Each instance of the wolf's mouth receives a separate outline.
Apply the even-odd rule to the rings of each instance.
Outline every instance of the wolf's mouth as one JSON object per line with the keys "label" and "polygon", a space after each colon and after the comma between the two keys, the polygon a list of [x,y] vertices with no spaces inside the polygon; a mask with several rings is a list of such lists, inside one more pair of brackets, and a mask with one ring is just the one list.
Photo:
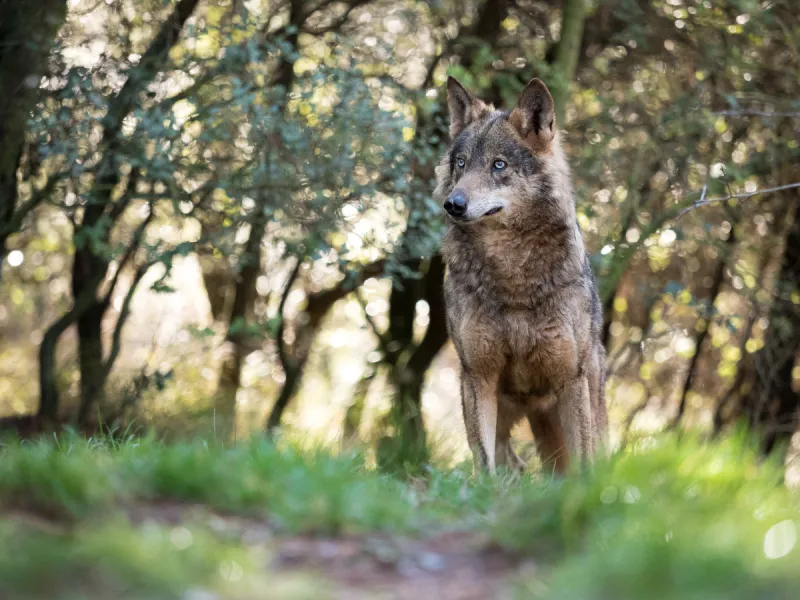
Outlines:
{"label": "wolf's mouth", "polygon": [[469,217],[466,215],[459,215],[447,214],[454,222],[461,223],[467,225],[479,222],[485,217],[490,216],[496,214],[504,208],[501,206],[497,206],[490,209],[486,212],[478,216],[473,217]]}

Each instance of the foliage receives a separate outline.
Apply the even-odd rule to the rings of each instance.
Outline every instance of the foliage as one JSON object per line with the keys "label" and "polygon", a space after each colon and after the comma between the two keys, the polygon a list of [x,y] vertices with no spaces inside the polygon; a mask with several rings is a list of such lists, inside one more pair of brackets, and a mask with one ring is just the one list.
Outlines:
{"label": "foliage", "polygon": [[[111,520],[96,527],[70,532],[52,532],[40,531],[23,522],[7,521],[0,523],[0,535],[5,542],[13,545],[16,551],[4,553],[0,561],[3,592],[14,598],[56,598],[60,600],[111,596],[123,598],[179,598],[187,589],[217,586],[225,581],[220,575],[220,565],[246,564],[242,551],[200,529],[176,528],[154,525],[136,529],[124,521]],[[184,546],[183,537],[190,543]]]}
{"label": "foliage", "polygon": [[[800,330],[800,147],[797,136],[800,20],[794,2],[667,0],[400,2],[388,1],[43,0],[34,7],[0,1],[0,81],[7,83],[0,114],[0,425],[33,439],[0,444],[0,536],[13,551],[0,555],[0,597],[149,597],[319,597],[312,577],[264,574],[265,556],[292,537],[329,536],[341,541],[428,540],[464,533],[512,563],[511,593],[542,598],[793,598],[798,585],[798,497],[783,487],[784,457],[798,424]],[[572,165],[578,216],[602,297],[613,444],[623,447],[591,467],[556,480],[547,475],[471,475],[471,465],[436,460],[437,438],[462,449],[457,362],[447,341],[439,247],[444,222],[430,191],[447,139],[446,75],[454,75],[482,98],[509,109],[532,76],[545,80],[557,99],[561,139]],[[163,443],[161,433],[186,429],[188,414],[208,416],[215,437]],[[240,528],[263,533],[274,542],[247,542]],[[342,442],[338,452],[310,441],[319,436]],[[242,430],[264,430],[271,435],[242,441]],[[141,439],[130,435],[140,423],[151,433]],[[710,431],[713,443],[684,430]]]}
{"label": "foliage", "polygon": [[[800,508],[797,496],[781,486],[779,465],[761,461],[757,447],[743,434],[710,444],[691,437],[642,438],[628,449],[559,481],[544,474],[516,478],[505,476],[470,478],[469,466],[430,468],[425,475],[403,480],[372,470],[360,453],[337,454],[284,441],[276,445],[262,439],[232,446],[199,441],[165,445],[149,439],[118,442],[72,438],[3,446],[0,526],[5,540],[14,540],[15,551],[0,558],[2,581],[16,597],[46,593],[51,597],[67,597],[78,588],[89,597],[111,593],[151,593],[150,597],[173,597],[189,587],[230,585],[212,574],[221,572],[213,565],[235,561],[247,581],[258,577],[259,546],[242,545],[233,523],[237,515],[248,519],[246,529],[268,528],[277,541],[295,531],[320,535],[373,536],[381,532],[427,539],[455,530],[487,533],[498,546],[535,559],[542,566],[533,577],[522,571],[507,582],[524,597],[637,598],[652,594],[659,598],[788,598],[797,583],[797,531]],[[162,505],[182,519],[169,527],[152,521],[126,521],[123,515],[158,514]],[[213,529],[194,508],[200,504],[222,516]],[[64,517],[72,523],[69,533],[61,529]]]}
{"label": "foliage", "polygon": [[[383,0],[211,2],[203,0],[126,0],[116,5],[86,1],[69,3],[65,20],[23,20],[32,56],[26,70],[0,65],[0,80],[26,80],[25,98],[14,106],[14,136],[0,170],[14,214],[0,228],[8,254],[0,285],[0,393],[13,399],[1,409],[12,416],[28,412],[41,430],[69,421],[90,433],[104,419],[142,416],[145,393],[137,378],[163,372],[176,375],[158,397],[213,405],[220,433],[252,397],[269,429],[311,416],[323,398],[357,397],[340,418],[348,432],[379,441],[379,462],[399,461],[412,471],[424,465],[432,397],[458,408],[457,389],[444,374],[458,368],[447,340],[440,295],[443,271],[436,255],[443,224],[431,194],[434,169],[448,140],[443,82],[450,73],[488,100],[509,108],[528,79],[541,76],[559,98],[561,136],[573,167],[578,216],[598,279],[605,319],[603,334],[609,357],[608,395],[615,442],[632,430],[682,426],[722,431],[743,416],[764,438],[764,452],[786,447],[798,421],[795,360],[798,350],[797,272],[791,250],[800,231],[794,206],[798,191],[797,15],[792,3],[607,0],[596,2],[389,2]],[[165,307],[182,302],[197,306],[198,290],[187,282],[199,265],[212,317],[166,315]],[[141,334],[162,338],[149,322],[174,321],[174,337],[144,356]],[[122,408],[107,393],[112,377],[141,390]],[[325,365],[331,355],[346,359],[356,377],[331,377]],[[209,333],[201,345],[176,341],[191,329]],[[346,353],[328,342],[333,338],[353,341]],[[38,353],[39,386],[28,376]]]}
{"label": "foliage", "polygon": [[535,581],[528,582],[546,598],[611,598],[647,596],[657,598],[743,598],[764,597],[789,598],[795,595],[798,499],[781,488],[781,466],[773,462],[761,463],[758,450],[741,434],[711,447],[691,438],[643,438],[628,451],[597,465],[596,470],[544,490],[527,490],[517,501],[519,506],[500,522],[500,538],[512,546],[569,558],[558,563],[545,587]]}

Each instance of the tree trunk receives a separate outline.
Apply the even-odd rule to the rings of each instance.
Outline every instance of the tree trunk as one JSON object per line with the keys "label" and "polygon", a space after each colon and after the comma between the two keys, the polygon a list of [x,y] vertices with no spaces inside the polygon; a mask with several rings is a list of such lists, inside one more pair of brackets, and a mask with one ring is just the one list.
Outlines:
{"label": "tree trunk", "polygon": [[413,447],[424,448],[426,439],[423,419],[422,400],[422,392],[427,371],[435,358],[448,339],[442,284],[445,268],[441,255],[437,255],[430,260],[423,279],[424,291],[423,298],[429,305],[429,323],[422,341],[412,351],[405,362],[396,369],[396,379],[397,397],[396,404],[397,418],[403,429],[406,441]]}
{"label": "tree trunk", "polygon": [[[399,276],[393,277],[389,301],[388,353],[387,362],[392,365],[397,363],[401,354],[406,351],[413,341],[414,322],[416,310],[416,303],[419,297],[420,278]],[[418,274],[422,261],[418,258],[410,258],[403,261],[404,266],[413,272]],[[412,252],[404,242],[410,238],[406,236],[399,252],[408,255]]]}
{"label": "tree trunk", "polygon": [[0,0],[0,95],[0,188],[0,281],[5,256],[7,239],[14,231],[15,227],[8,227],[12,220],[20,224],[24,215],[18,214],[17,197],[17,172],[23,152],[27,121],[37,99],[39,82],[45,70],[46,59],[57,34],[66,17],[67,0],[40,0],[26,3],[15,0]]}
{"label": "tree trunk", "polygon": [[[440,298],[444,277],[444,269],[439,256],[435,256],[421,280],[411,277],[397,277],[393,279],[389,303],[389,324],[385,354],[383,361],[389,370],[388,377],[395,387],[391,418],[397,431],[396,440],[384,439],[384,448],[391,447],[394,455],[397,440],[403,446],[410,444],[412,450],[418,449],[420,443],[424,444],[425,434],[422,416],[421,396],[425,372],[438,351],[447,340],[443,300],[438,308],[431,306],[431,320],[420,348],[413,348],[413,331],[417,300],[435,290]],[[461,59],[465,68],[470,69],[481,46],[495,44],[509,10],[509,2],[493,2],[488,0],[482,4],[476,23],[460,37],[464,46]],[[424,261],[413,251],[412,243],[419,228],[428,226],[427,222],[418,223],[409,218],[400,251],[403,267],[417,273]],[[421,136],[434,136],[440,140],[447,139],[447,132],[439,113],[417,123]],[[414,175],[431,181],[432,190],[434,176],[433,165],[417,163],[414,169]],[[499,90],[492,90],[495,102],[499,101]]]}
{"label": "tree trunk", "polygon": [[278,397],[269,415],[266,427],[268,433],[274,433],[280,425],[284,413],[295,393],[301,380],[302,368],[293,367],[286,370],[285,375],[285,380]]}
{"label": "tree trunk", "polygon": [[713,310],[722,288],[726,269],[736,243],[736,236],[735,231],[737,223],[733,222],[719,261],[716,266],[710,291],[710,295],[707,305],[707,314],[701,314],[702,323],[695,340],[695,352],[690,360],[677,412],[670,427],[677,427],[684,416],[688,401],[688,396],[693,387],[694,381],[697,375],[699,362],[704,343],[708,336],[711,322],[713,318]]}
{"label": "tree trunk", "polygon": [[241,384],[241,375],[243,363],[247,353],[243,345],[231,342],[228,346],[228,353],[222,360],[214,401],[214,434],[217,439],[227,441],[231,439],[235,430],[236,404],[236,396]]}
{"label": "tree trunk", "polygon": [[[726,392],[719,397],[714,408],[712,434],[716,437],[722,433],[724,427],[741,416],[742,402],[743,393],[745,389],[742,385],[747,381],[752,380],[753,360],[748,359],[747,342],[751,339],[755,324],[762,315],[758,302],[753,302],[748,313],[739,348],[740,356],[744,358],[739,365],[734,379]],[[756,271],[756,281],[753,289],[759,290],[764,288],[764,284],[773,253],[768,249],[763,249]],[[775,213],[777,223],[786,222],[786,202],[781,202]],[[786,237],[789,233],[786,231],[780,231],[781,237]]]}
{"label": "tree trunk", "polygon": [[[749,422],[760,433],[764,454],[770,453],[778,449],[785,450],[791,437],[798,427],[798,412],[800,408],[800,396],[793,388],[793,374],[796,358],[800,352],[800,310],[793,297],[800,291],[800,210],[795,209],[782,258],[775,296],[770,309],[769,326],[765,334],[764,347],[755,355],[755,372],[752,390],[743,399],[743,408]],[[795,204],[800,200],[800,194],[795,190],[790,193]]]}
{"label": "tree trunk", "polygon": [[59,401],[59,395],[57,379],[57,369],[56,356],[57,340],[71,322],[67,324],[64,317],[46,331],[39,348],[39,377],[40,401],[37,413],[37,418],[44,421],[54,422],[58,419]]}
{"label": "tree trunk", "polygon": [[65,314],[49,327],[45,333],[39,349],[39,374],[40,402],[37,414],[37,419],[54,424],[58,418],[59,404],[59,392],[57,382],[57,370],[56,353],[58,340],[67,328],[71,326],[77,318],[77,314],[82,310],[79,298],[71,311]]}
{"label": "tree trunk", "polygon": [[366,399],[370,388],[377,374],[375,366],[369,365],[366,372],[355,386],[352,396],[352,401],[345,413],[342,430],[342,440],[343,444],[347,444],[357,440],[358,433],[361,426],[364,411],[366,404]]}
{"label": "tree trunk", "polygon": [[78,334],[78,350],[81,390],[81,395],[78,421],[80,426],[86,427],[95,415],[98,405],[102,403],[102,394],[106,381],[106,375],[104,367],[103,355],[102,323],[104,312],[102,305],[95,303],[90,310],[79,319],[77,324]]}
{"label": "tree trunk", "polygon": [[266,219],[264,215],[265,202],[263,198],[256,203],[249,236],[240,259],[241,268],[235,288],[233,304],[230,315],[229,330],[226,338],[227,352],[222,361],[219,378],[214,400],[216,432],[219,439],[228,439],[235,430],[236,398],[241,382],[241,371],[246,357],[251,351],[250,337],[246,330],[247,322],[253,315],[256,296],[256,282],[261,270],[261,243],[266,229]]}
{"label": "tree trunk", "polygon": [[335,287],[311,294],[307,298],[306,307],[295,323],[295,341],[289,349],[284,350],[286,355],[281,358],[286,377],[278,397],[267,419],[266,430],[271,433],[280,426],[284,414],[300,386],[315,338],[324,319],[337,301],[347,296],[364,279],[381,275],[386,264],[381,260],[366,265],[361,271],[356,279],[346,278]]}
{"label": "tree trunk", "polygon": [[[388,340],[385,346],[383,361],[388,367],[388,377],[393,386],[392,404],[390,412],[390,421],[396,432],[394,441],[388,439],[384,441],[393,447],[392,454],[402,462],[412,460],[412,456],[416,457],[424,446],[426,438],[422,416],[421,397],[421,385],[418,390],[414,380],[414,373],[405,368],[404,357],[412,350],[414,322],[419,285],[430,279],[425,273],[422,282],[418,279],[397,276],[393,279],[389,302],[389,315]],[[405,266],[418,273],[421,261],[417,259],[404,261]]]}
{"label": "tree trunk", "polygon": [[235,277],[233,271],[224,258],[219,258],[209,253],[198,256],[203,282],[209,302],[213,322],[227,321],[231,310],[232,299],[234,295]]}
{"label": "tree trunk", "polygon": [[76,248],[73,260],[72,277],[72,294],[74,299],[84,297],[88,298],[86,308],[77,316],[79,369],[80,377],[80,399],[78,423],[81,428],[86,428],[98,402],[101,393],[105,386],[105,375],[103,361],[103,352],[102,323],[107,307],[97,299],[100,283],[105,278],[109,265],[107,260],[94,254],[89,245],[85,244]]}
{"label": "tree trunk", "polygon": [[[80,425],[85,426],[98,397],[102,393],[108,373],[103,364],[102,321],[108,306],[107,298],[100,302],[97,293],[108,272],[110,260],[86,239],[89,232],[100,237],[98,241],[101,247],[109,243],[112,229],[130,201],[130,195],[126,194],[115,202],[112,198],[121,181],[121,167],[120,136],[124,119],[136,106],[140,93],[156,76],[167,59],[186,21],[194,11],[200,0],[180,0],[162,26],[137,66],[128,73],[128,79],[111,101],[103,122],[102,144],[105,148],[82,220],[73,233],[75,244],[72,272],[73,308],[58,319],[46,332],[40,350],[40,415],[52,419],[58,412],[58,391],[55,379],[55,354],[59,338],[69,326],[77,321],[79,325],[79,361],[81,372],[81,403],[79,413]],[[133,247],[126,252],[134,253],[141,237],[134,236]]]}
{"label": "tree trunk", "polygon": [[[261,271],[261,244],[266,230],[267,220],[264,213],[268,198],[261,197],[254,208],[254,216],[249,236],[245,246],[244,255],[245,263],[241,270],[235,287],[233,304],[229,324],[244,323],[253,314],[256,296],[256,281]],[[227,342],[237,347],[222,364],[221,373],[226,377],[227,385],[220,379],[215,400],[216,411],[219,419],[231,424],[235,422],[236,398],[241,378],[241,370],[245,357],[250,351],[243,346],[247,341],[244,334],[228,334]],[[293,28],[286,38],[288,50],[277,67],[275,86],[282,89],[283,99],[279,107],[282,111],[291,88],[294,82],[294,65],[296,58],[293,53],[298,41],[298,34],[304,18],[302,0],[291,0],[289,23]],[[273,150],[280,152],[280,143],[277,135]],[[287,372],[286,379],[291,376]]]}
{"label": "tree trunk", "polygon": [[101,282],[101,278],[96,277],[87,282],[86,289],[80,293],[76,294],[73,286],[73,293],[74,303],[72,308],[53,323],[46,331],[41,342],[39,352],[39,369],[40,403],[37,415],[38,419],[49,422],[54,422],[58,419],[59,401],[59,395],[56,370],[57,369],[56,358],[57,343],[63,333],[86,313],[90,311],[97,301],[94,292]]}
{"label": "tree trunk", "polygon": [[575,72],[581,48],[586,10],[586,0],[564,0],[562,10],[562,18],[560,39],[556,50],[553,68],[561,80],[557,83],[552,90],[556,108],[556,115],[557,123],[564,124],[565,108],[568,96],[569,86],[575,76]]}

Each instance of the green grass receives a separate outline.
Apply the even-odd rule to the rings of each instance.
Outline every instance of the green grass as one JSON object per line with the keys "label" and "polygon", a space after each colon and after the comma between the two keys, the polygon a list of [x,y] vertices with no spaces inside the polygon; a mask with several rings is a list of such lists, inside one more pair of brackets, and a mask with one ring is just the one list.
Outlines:
{"label": "green grass", "polygon": [[597,464],[592,472],[540,488],[527,488],[513,501],[517,504],[495,523],[495,535],[505,545],[546,558],[554,567],[545,588],[538,582],[527,582],[545,598],[592,600],[645,597],[655,599],[706,599],[797,598],[800,581],[800,547],[796,539],[800,526],[800,503],[781,483],[782,471],[778,465],[763,461],[741,435],[711,446],[692,439],[648,438],[628,452]]}
{"label": "green grass", "polygon": [[[0,534],[5,541],[4,548],[14,550],[0,553],[0,582],[22,598],[81,598],[92,594],[102,597],[178,597],[189,580],[199,587],[214,585],[219,565],[242,562],[241,552],[217,540],[209,540],[207,532],[185,530],[179,538],[170,528],[153,526],[136,530],[123,520],[112,520],[96,526],[61,532],[43,532],[19,522],[10,521],[0,525]],[[189,547],[183,547],[183,538],[192,541]],[[182,541],[175,546],[172,537]]]}
{"label": "green grass", "polygon": [[[200,441],[166,445],[150,440],[133,440],[116,448],[74,438],[58,443],[48,441],[5,446],[0,463],[0,506],[14,507],[73,520],[110,512],[123,503],[168,500],[203,504],[218,511],[267,518],[272,526],[281,531],[337,534],[375,531],[398,532],[421,531],[433,523],[450,520],[453,503],[467,512],[471,507],[454,494],[422,494],[401,480],[366,468],[364,457],[358,453],[333,454],[320,450],[303,450],[291,446],[277,447],[263,438],[229,447]],[[433,478],[442,485],[467,485],[467,475],[447,474]],[[488,483],[483,485],[483,500],[489,497]]]}
{"label": "green grass", "polygon": [[[646,438],[626,451],[562,479],[536,475],[516,479],[506,476],[472,478],[468,464],[454,469],[429,468],[423,475],[406,479],[369,469],[362,454],[309,449],[259,439],[229,447],[200,440],[166,445],[150,439],[132,439],[120,444],[70,438],[6,444],[0,448],[0,544],[15,551],[0,553],[0,598],[178,598],[188,588],[206,587],[234,599],[242,585],[264,585],[258,550],[201,522],[136,524],[128,518],[132,507],[200,504],[221,515],[235,515],[265,524],[277,536],[294,534],[431,536],[454,529],[481,532],[503,548],[536,560],[536,575],[520,573],[508,582],[523,597],[571,599],[695,599],[796,598],[800,583],[800,501],[781,484],[781,468],[760,458],[743,436],[735,436],[711,445],[692,438]],[[315,597],[304,581],[281,588],[287,598]],[[270,574],[269,592],[278,598],[279,587]],[[243,577],[227,578],[234,563]]]}

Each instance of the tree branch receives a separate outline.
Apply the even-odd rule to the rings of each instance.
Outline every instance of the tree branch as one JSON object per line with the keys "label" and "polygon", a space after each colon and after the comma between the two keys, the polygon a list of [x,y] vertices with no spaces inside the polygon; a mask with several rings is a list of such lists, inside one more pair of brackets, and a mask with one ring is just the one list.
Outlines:
{"label": "tree branch", "polygon": [[130,315],[130,307],[134,294],[146,273],[155,262],[151,260],[137,268],[120,310],[113,334],[111,346],[108,357],[103,366],[103,380],[106,380],[112,369],[121,349],[121,339],[122,331],[127,320]]}
{"label": "tree branch", "polygon": [[365,319],[376,337],[380,347],[385,357],[389,357],[393,354],[389,347],[389,343],[386,338],[386,336],[382,333],[373,319],[367,312],[366,305],[358,289],[354,289],[354,293],[357,300],[362,309]]}
{"label": "tree branch", "polygon": [[49,177],[47,183],[42,188],[32,191],[31,197],[16,208],[7,223],[0,226],[0,239],[18,231],[27,215],[35,208],[49,197],[55,189],[56,185],[68,177],[68,172],[61,171]]}
{"label": "tree branch", "polygon": [[297,279],[301,267],[304,261],[303,257],[298,257],[296,264],[290,273],[281,296],[278,308],[278,313],[279,322],[276,334],[276,341],[278,356],[285,373],[288,377],[288,371],[295,366],[291,364],[291,360],[286,351],[284,338],[285,326],[285,306],[292,289],[294,283]]}
{"label": "tree branch", "polygon": [[109,306],[114,292],[122,272],[133,257],[140,246],[142,238],[147,227],[151,222],[154,216],[155,212],[151,203],[150,210],[147,216],[137,227],[133,234],[128,248],[119,263],[108,289],[101,302],[105,309]]}
{"label": "tree branch", "polygon": [[775,187],[756,190],[752,192],[748,192],[736,194],[729,193],[727,196],[723,196],[708,198],[705,197],[707,186],[702,189],[700,200],[691,204],[679,212],[675,220],[682,218],[686,214],[699,207],[711,204],[728,201],[736,199],[744,199],[759,195],[778,192],[790,189],[800,188],[800,182]]}
{"label": "tree branch", "polygon": [[66,330],[87,312],[96,302],[94,290],[102,282],[102,278],[98,275],[91,281],[87,287],[74,301],[72,308],[56,320],[47,330],[40,345],[39,354],[39,369],[40,403],[37,416],[49,421],[55,421],[58,415],[59,395],[55,379],[56,359],[55,353],[59,338]]}
{"label": "tree branch", "polygon": [[184,25],[199,3],[199,0],[180,0],[175,8],[166,20],[137,65],[130,73],[125,83],[109,106],[109,112],[106,118],[106,127],[115,130],[121,126],[122,120],[132,109],[138,93],[142,91],[152,80],[159,70],[162,63],[167,59],[169,51],[177,41]]}
{"label": "tree branch", "polygon": [[731,225],[731,229],[725,242],[724,250],[715,269],[706,309],[708,314],[701,314],[702,324],[695,341],[695,351],[689,363],[677,411],[669,426],[669,429],[677,428],[684,416],[688,402],[688,396],[693,386],[697,373],[702,350],[710,329],[710,323],[713,317],[713,309],[719,297],[724,281],[726,268],[737,242],[736,235],[737,224],[734,220]]}
{"label": "tree branch", "polygon": [[180,0],[166,20],[137,65],[129,71],[127,79],[120,90],[109,103],[108,110],[103,120],[102,145],[104,149],[103,155],[93,187],[96,204],[87,208],[84,214],[83,224],[93,227],[111,204],[111,211],[115,210],[114,204],[108,201],[120,181],[119,160],[118,152],[120,141],[119,137],[125,117],[135,108],[138,96],[153,80],[169,57],[169,51],[177,41],[184,25],[199,3],[199,0]]}
{"label": "tree branch", "polygon": [[126,189],[120,198],[112,205],[109,213],[109,217],[112,223],[117,221],[133,199],[136,193],[136,188],[141,175],[141,169],[137,167],[131,171]]}
{"label": "tree branch", "polygon": [[747,109],[743,110],[725,110],[712,112],[711,114],[717,116],[742,117],[784,118],[800,118],[800,112],[789,111],[783,112],[774,112]]}
{"label": "tree branch", "polygon": [[412,352],[405,367],[418,375],[424,374],[448,338],[445,306],[442,285],[445,268],[441,255],[437,254],[431,259],[429,267],[424,279],[425,289],[423,298],[429,305],[429,323],[422,339]]}

